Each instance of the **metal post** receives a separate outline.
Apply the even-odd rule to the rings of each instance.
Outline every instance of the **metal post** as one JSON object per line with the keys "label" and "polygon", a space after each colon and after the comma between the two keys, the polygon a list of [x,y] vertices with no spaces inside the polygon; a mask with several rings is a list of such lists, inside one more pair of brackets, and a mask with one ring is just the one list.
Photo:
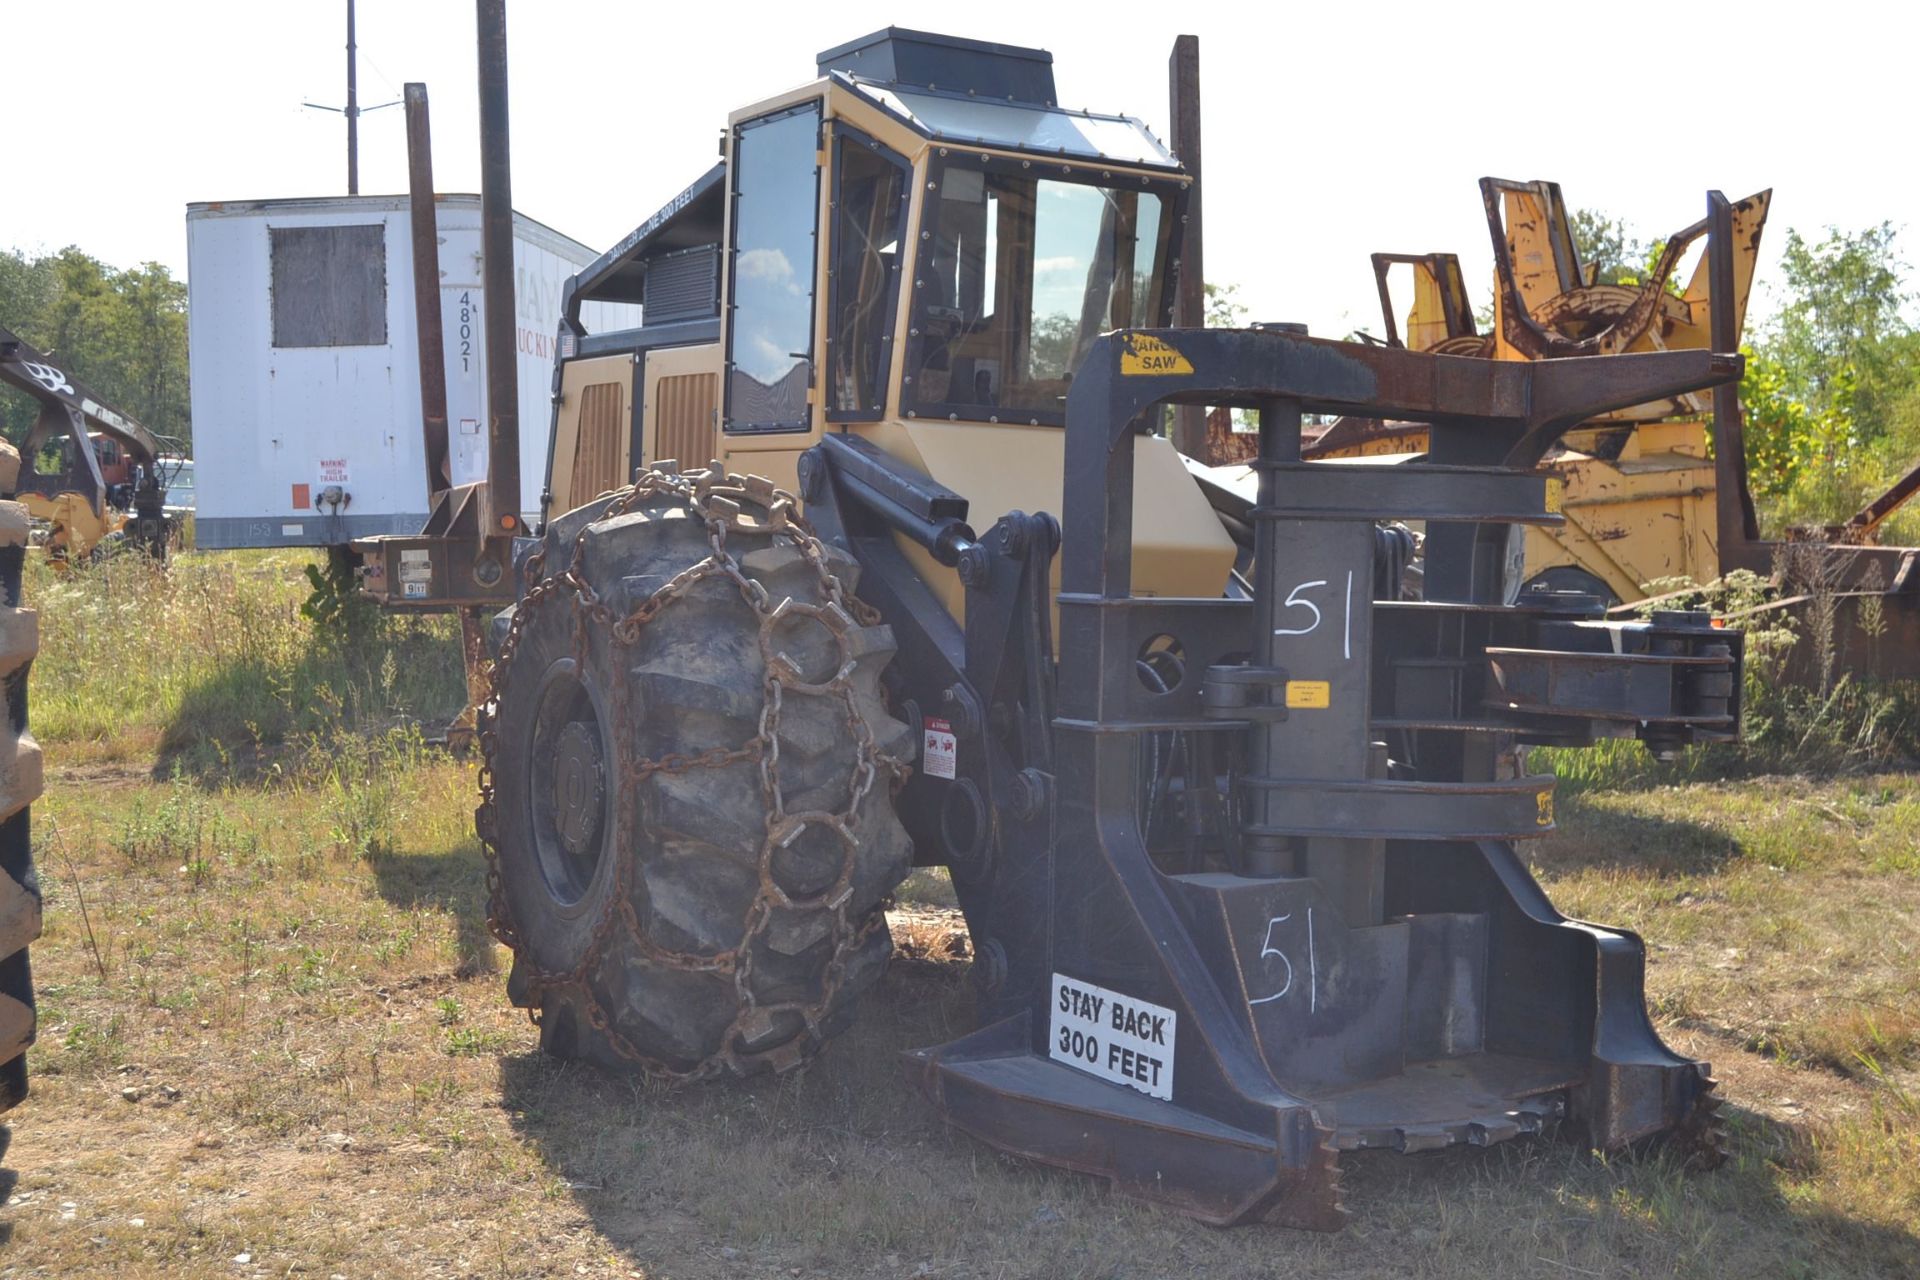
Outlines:
{"label": "metal post", "polygon": [[[1747,472],[1743,424],[1737,384],[1725,383],[1713,389],[1713,434],[1715,449],[1716,512],[1720,569],[1723,574],[1737,568],[1765,568],[1752,563],[1758,528]],[[1729,353],[1735,351],[1735,283],[1732,209],[1724,194],[1716,190],[1708,192],[1708,256],[1710,295],[1710,339],[1714,352]]]}
{"label": "metal post", "polygon": [[1283,834],[1298,821],[1289,792],[1269,783],[1320,780],[1342,784],[1362,781],[1376,774],[1369,724],[1373,597],[1373,521],[1358,511],[1349,519],[1302,518],[1287,514],[1300,503],[1302,486],[1310,483],[1299,473],[1301,408],[1297,400],[1268,400],[1260,405],[1259,489],[1254,518],[1255,558],[1253,664],[1285,675],[1273,692],[1287,709],[1286,718],[1264,717],[1252,726],[1247,783],[1254,789],[1244,847],[1246,873],[1258,876],[1306,875],[1316,879],[1350,924],[1378,923],[1382,903],[1384,844],[1377,840]]}
{"label": "metal post", "polygon": [[[1280,586],[1280,569],[1289,559],[1280,522],[1268,516],[1254,519],[1254,633],[1251,639],[1252,665],[1268,669],[1276,666],[1277,633],[1286,626],[1284,594]],[[1261,403],[1258,410],[1257,512],[1271,512],[1278,506],[1280,490],[1273,464],[1299,460],[1301,411],[1298,401],[1270,400]],[[1286,875],[1295,873],[1293,841],[1251,834],[1245,843],[1247,873],[1255,875]],[[1280,726],[1265,722],[1253,725],[1249,745],[1249,773],[1256,777],[1269,776],[1279,745]],[[1283,821],[1278,793],[1271,791],[1257,792],[1249,815],[1255,827],[1276,827]]]}
{"label": "metal post", "polygon": [[428,95],[426,85],[412,81],[404,86],[409,166],[410,213],[423,438],[429,509],[450,485],[447,400],[438,257],[437,209],[434,192]]}
{"label": "metal post", "polygon": [[[1174,325],[1182,327],[1205,327],[1206,311],[1202,232],[1201,127],[1198,38],[1192,35],[1177,36],[1170,60],[1170,130],[1176,156],[1192,178],[1175,287]],[[1206,462],[1207,409],[1203,406],[1179,406],[1174,413],[1174,446],[1182,453]]]}
{"label": "metal post", "polygon": [[509,536],[520,528],[520,477],[518,399],[514,334],[516,313],[513,268],[513,219],[510,174],[507,57],[504,0],[477,0],[482,186],[482,244],[489,442],[488,502],[483,506],[485,537]]}
{"label": "metal post", "polygon": [[357,77],[355,31],[355,0],[347,0],[347,82],[345,114],[348,140],[348,195],[358,195],[357,121],[359,113],[357,105]]}

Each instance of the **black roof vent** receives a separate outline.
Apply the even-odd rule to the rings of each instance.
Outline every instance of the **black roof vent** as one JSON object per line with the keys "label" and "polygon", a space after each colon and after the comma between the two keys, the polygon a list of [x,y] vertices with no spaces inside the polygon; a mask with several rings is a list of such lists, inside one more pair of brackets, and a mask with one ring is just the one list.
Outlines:
{"label": "black roof vent", "polygon": [[890,27],[818,54],[819,72],[841,71],[872,80],[1048,106],[1056,104],[1051,53],[1041,50]]}

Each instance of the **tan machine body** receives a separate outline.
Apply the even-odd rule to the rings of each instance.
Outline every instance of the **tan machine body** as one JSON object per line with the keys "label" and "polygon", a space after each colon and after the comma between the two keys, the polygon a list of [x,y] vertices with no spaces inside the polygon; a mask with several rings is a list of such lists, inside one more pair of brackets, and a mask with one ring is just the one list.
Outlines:
{"label": "tan machine body", "polygon": [[[920,227],[929,164],[940,147],[837,81],[824,78],[734,112],[728,133],[729,162],[737,127],[797,106],[818,103],[822,122],[817,252],[813,284],[816,375],[806,394],[811,425],[806,431],[751,433],[729,431],[722,398],[730,309],[722,307],[719,341],[649,349],[643,362],[625,353],[563,359],[558,376],[548,512],[556,516],[628,481],[636,467],[667,458],[692,466],[716,458],[727,470],[768,476],[783,487],[795,488],[797,459],[826,432],[843,430],[865,436],[883,451],[965,496],[978,513],[1061,509],[1064,438],[1059,426],[959,418],[934,421],[903,407],[912,307],[896,308],[882,415],[877,421],[828,423],[830,255],[824,248],[833,213],[835,131],[850,128],[894,151],[912,166],[907,227]],[[1213,595],[1222,591],[1235,558],[1234,544],[1167,440],[1149,436],[1137,446],[1134,532],[1136,593],[1143,595]],[[961,614],[963,593],[957,576],[920,547],[902,539],[902,550],[919,565],[950,612]],[[1060,164],[1059,169],[1121,182],[1146,174],[1104,161]],[[1000,360],[1015,354],[993,347],[1005,334],[991,325],[971,340]],[[731,297],[734,254],[721,253],[720,298]],[[909,245],[900,268],[911,276],[926,240]],[[1019,153],[981,147],[978,152],[1019,162]],[[999,268],[1004,280],[1012,247],[1002,246]],[[731,201],[722,244],[732,244]]]}

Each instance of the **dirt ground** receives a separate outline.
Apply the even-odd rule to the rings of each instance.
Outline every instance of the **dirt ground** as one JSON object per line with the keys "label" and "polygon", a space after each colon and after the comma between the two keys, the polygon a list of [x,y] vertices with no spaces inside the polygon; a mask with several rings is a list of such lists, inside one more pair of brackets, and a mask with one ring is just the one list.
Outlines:
{"label": "dirt ground", "polygon": [[[1095,1182],[1013,1161],[945,1128],[901,1073],[899,1051],[948,1040],[973,1025],[963,937],[933,878],[919,877],[895,926],[901,953],[854,1028],[801,1076],[671,1090],[542,1057],[534,1030],[504,997],[506,953],[485,936],[469,767],[431,758],[408,770],[384,801],[341,786],[202,786],[100,761],[55,768],[36,818],[49,926],[33,956],[43,1001],[31,1099],[12,1114],[0,1276],[613,1277],[1376,1277],[1920,1276],[1920,1120],[1912,1074],[1920,875],[1883,858],[1920,820],[1920,788],[1908,780],[1778,786],[1768,806],[1731,787],[1669,788],[1565,806],[1565,831],[1539,853],[1541,876],[1562,902],[1652,938],[1651,999],[1672,1044],[1713,1061],[1728,1101],[1734,1159],[1716,1174],[1686,1175],[1663,1157],[1608,1162],[1546,1139],[1416,1157],[1368,1154],[1344,1160],[1350,1226],[1332,1237],[1261,1226],[1221,1232],[1114,1198]],[[1767,861],[1782,824],[1812,814],[1798,866]],[[385,821],[394,838],[369,844],[355,824]]]}

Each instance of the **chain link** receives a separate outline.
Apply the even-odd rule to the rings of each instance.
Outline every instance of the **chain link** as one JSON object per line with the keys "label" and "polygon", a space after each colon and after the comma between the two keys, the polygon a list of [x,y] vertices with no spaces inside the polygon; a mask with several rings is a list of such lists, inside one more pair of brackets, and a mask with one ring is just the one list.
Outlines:
{"label": "chain link", "polygon": [[[879,623],[878,612],[851,595],[833,572],[825,547],[798,513],[793,497],[762,478],[726,474],[717,462],[704,471],[647,470],[574,538],[566,568],[548,576],[544,547],[525,562],[527,589],[514,612],[491,674],[491,698],[480,719],[480,799],[475,822],[487,858],[488,928],[494,937],[514,950],[527,980],[526,998],[537,1026],[548,991],[577,1000],[589,1023],[616,1053],[650,1075],[687,1081],[764,1066],[783,1071],[803,1060],[806,1040],[817,1041],[851,959],[886,922],[880,904],[855,913],[852,902],[860,841],[855,825],[863,804],[882,776],[895,791],[908,775],[904,762],[881,750],[854,693],[855,631]],[[656,775],[752,764],[758,772],[766,816],[759,857],[759,889],[747,911],[740,943],[717,955],[674,952],[650,938],[632,903],[632,853],[615,847],[616,883],[579,963],[564,972],[539,969],[516,924],[500,870],[501,833],[496,796],[499,708],[513,678],[514,659],[529,619],[547,608],[571,606],[574,659],[586,670],[595,634],[624,649],[638,644],[648,624],[710,577],[728,580],[757,615],[766,674],[756,736],[743,745],[620,762],[619,831],[638,831],[639,789]],[[675,1067],[637,1048],[593,993],[592,976],[605,962],[609,941],[622,928],[645,960],[670,969],[731,975],[739,1008],[717,1051],[691,1068]],[[660,498],[678,502],[705,524],[711,551],[704,559],[677,574],[622,617],[596,594],[584,571],[588,529]],[[782,706],[789,691],[839,699],[857,752],[844,810],[788,814],[779,776],[779,727]],[[832,953],[817,1000],[761,1003],[753,990],[754,943],[771,924],[777,907],[831,912]],[[771,599],[764,586],[745,575],[728,545],[735,532],[793,546],[815,571],[823,605]],[[836,880],[818,895],[795,900],[771,873],[774,853],[810,826],[826,827],[844,849]],[[777,629],[792,617],[809,617],[833,635],[841,658],[831,679],[811,683],[778,645]],[[742,1048],[783,1014],[799,1015],[806,1034],[764,1051]],[[616,751],[624,757],[630,738],[631,689],[618,679],[613,688]],[[624,671],[626,663],[611,661],[607,670]]]}

